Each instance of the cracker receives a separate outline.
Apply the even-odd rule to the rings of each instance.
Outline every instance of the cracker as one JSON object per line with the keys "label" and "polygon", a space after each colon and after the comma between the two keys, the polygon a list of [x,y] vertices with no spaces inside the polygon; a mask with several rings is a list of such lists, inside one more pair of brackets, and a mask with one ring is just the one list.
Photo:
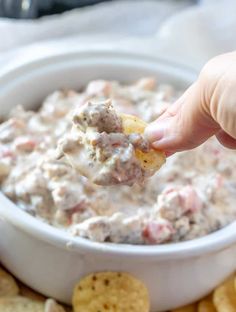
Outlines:
{"label": "cracker", "polygon": [[165,156],[163,152],[160,152],[153,149],[152,149],[147,153],[145,153],[139,150],[136,150],[135,152],[136,156],[140,162],[143,169],[146,170],[152,170],[156,171],[160,169],[161,167],[165,162]]}
{"label": "cracker", "polygon": [[101,272],[92,274],[85,277],[75,286],[72,300],[73,304],[74,312],[125,312],[149,312],[149,302],[148,291],[142,282],[127,273],[111,272]]}
{"label": "cracker", "polygon": [[0,311],[3,312],[44,312],[44,303],[31,300],[30,299],[19,296],[14,296],[16,297],[4,297],[0,298]]}
{"label": "cracker", "polygon": [[19,292],[19,288],[15,280],[11,275],[1,268],[0,269],[0,297],[10,296],[14,296],[18,294]]}
{"label": "cracker", "polygon": [[214,305],[212,296],[209,296],[201,300],[198,304],[198,312],[216,312],[216,309]]}
{"label": "cracker", "polygon": [[197,312],[197,304],[193,303],[195,304],[191,304],[175,309],[170,312]]}
{"label": "cracker", "polygon": [[123,132],[127,135],[134,133],[141,134],[143,134],[145,129],[147,125],[144,121],[137,117],[132,115],[125,114],[121,113],[120,116],[122,120],[122,122]]}
{"label": "cracker", "polygon": [[232,276],[226,280],[223,284],[216,288],[213,294],[213,301],[216,308],[218,312],[236,312],[236,300],[235,281],[235,276]]}
{"label": "cracker", "polygon": [[[160,169],[161,166],[165,163],[166,159],[164,152],[157,150],[156,150],[152,148],[149,152],[146,153],[140,150],[136,149],[135,153],[137,158],[140,162],[143,169],[146,170],[152,170],[156,171]],[[144,121],[135,116],[125,114],[121,114],[122,124],[123,128],[123,132],[128,135],[133,133],[142,134],[143,134],[145,129],[147,125]]]}
{"label": "cracker", "polygon": [[38,301],[44,302],[46,299],[46,297],[42,295],[25,285],[20,282],[19,285],[20,291],[20,295],[27,298]]}

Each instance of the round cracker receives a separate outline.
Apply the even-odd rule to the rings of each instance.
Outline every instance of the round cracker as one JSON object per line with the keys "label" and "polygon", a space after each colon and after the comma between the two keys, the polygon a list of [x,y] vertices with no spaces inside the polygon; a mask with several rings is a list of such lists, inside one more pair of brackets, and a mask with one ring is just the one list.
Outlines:
{"label": "round cracker", "polygon": [[27,286],[20,282],[19,285],[20,291],[20,295],[27,298],[38,301],[44,302],[46,299],[46,297],[40,294]]}
{"label": "round cracker", "polygon": [[43,303],[36,301],[30,300],[30,299],[19,296],[14,296],[16,297],[8,297],[0,298],[0,311],[3,312],[44,312],[44,303]]}
{"label": "round cracker", "polygon": [[220,312],[235,312],[236,310],[236,297],[235,284],[234,286],[235,280],[235,276],[232,276],[226,280],[223,284],[216,288],[213,294],[213,301],[217,311]]}
{"label": "round cracker", "polygon": [[122,122],[123,132],[127,135],[134,133],[141,134],[143,134],[145,129],[147,125],[144,121],[137,117],[132,115],[125,114],[121,113],[120,115]]}
{"label": "round cracker", "polygon": [[198,312],[216,312],[216,309],[213,303],[213,299],[212,296],[208,296],[210,297],[207,297],[201,300],[198,304]]}
{"label": "round cracker", "polygon": [[10,296],[14,296],[18,294],[19,292],[19,288],[15,280],[11,275],[1,268],[0,269],[0,297]]}
{"label": "round cracker", "polygon": [[149,312],[149,302],[148,291],[142,282],[127,273],[111,272],[100,272],[98,273],[91,274],[85,277],[75,286],[74,290],[72,303],[73,303],[74,312],[125,312]]}
{"label": "round cracker", "polygon": [[[152,149],[148,152],[147,153],[143,152],[140,150],[136,149],[135,153],[137,158],[141,164],[142,168],[145,170],[155,170],[155,171],[159,170],[161,166],[165,163],[166,159],[164,152],[158,150]],[[123,132],[128,135],[133,133],[142,134],[143,134],[145,129],[147,125],[144,121],[135,116],[130,115],[126,114],[121,114],[120,116],[122,120]]]}
{"label": "round cracker", "polygon": [[234,281],[234,287],[236,293],[236,276],[235,274]]}
{"label": "round cracker", "polygon": [[197,312],[197,305],[198,304],[195,303],[191,304],[175,309],[170,312]]}
{"label": "round cracker", "polygon": [[160,168],[165,162],[165,156],[163,152],[157,152],[156,150],[152,149],[147,153],[145,153],[137,149],[135,152],[136,156],[140,162],[143,169],[146,170],[152,170],[156,171],[160,169]]}

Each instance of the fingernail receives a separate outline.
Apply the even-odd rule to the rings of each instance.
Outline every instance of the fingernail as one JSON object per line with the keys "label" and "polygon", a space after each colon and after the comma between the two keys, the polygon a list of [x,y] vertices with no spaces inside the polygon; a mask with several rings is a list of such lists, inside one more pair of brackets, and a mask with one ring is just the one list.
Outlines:
{"label": "fingernail", "polygon": [[159,140],[163,139],[163,138],[168,127],[169,122],[168,121],[167,119],[163,119],[165,120],[157,121],[156,121],[150,124],[146,127],[145,132],[144,134],[147,139],[151,142],[159,141]]}

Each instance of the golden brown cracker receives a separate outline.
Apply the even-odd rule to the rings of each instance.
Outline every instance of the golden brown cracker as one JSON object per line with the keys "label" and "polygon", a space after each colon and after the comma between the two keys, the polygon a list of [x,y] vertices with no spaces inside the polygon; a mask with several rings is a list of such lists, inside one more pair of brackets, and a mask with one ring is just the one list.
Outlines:
{"label": "golden brown cracker", "polygon": [[11,296],[16,296],[19,292],[19,288],[14,278],[7,272],[4,269],[0,268],[0,297]]}
{"label": "golden brown cracker", "polygon": [[195,303],[191,304],[175,309],[170,312],[197,312],[197,305],[198,304]]}
{"label": "golden brown cracker", "polygon": [[46,297],[40,294],[27,286],[20,282],[19,281],[20,294],[21,296],[34,300],[44,302],[46,299]]}
{"label": "golden brown cracker", "polygon": [[127,273],[111,272],[99,272],[101,273],[91,274],[85,277],[75,286],[73,296],[73,304],[74,312],[108,312],[106,311],[115,312],[149,312],[149,304],[148,291],[142,282]]}
{"label": "golden brown cracker", "polygon": [[198,304],[198,312],[216,312],[216,309],[213,302],[213,298],[212,295],[209,295],[209,296],[202,299]]}
{"label": "golden brown cracker", "polygon": [[19,296],[14,296],[16,297],[4,297],[0,298],[0,311],[3,312],[44,312],[44,308],[45,304],[41,302],[30,300],[30,299]]}
{"label": "golden brown cracker", "polygon": [[215,290],[213,294],[213,301],[216,308],[217,312],[236,312],[236,300],[235,281],[235,275],[233,275],[218,287]]}
{"label": "golden brown cracker", "polygon": [[[140,150],[136,149],[135,153],[137,158],[140,162],[144,170],[154,170],[156,171],[165,163],[166,159],[164,152],[153,149],[146,153]],[[147,125],[144,121],[135,116],[125,114],[121,114],[122,124],[123,128],[123,132],[128,135],[134,133],[143,134],[145,129]]]}

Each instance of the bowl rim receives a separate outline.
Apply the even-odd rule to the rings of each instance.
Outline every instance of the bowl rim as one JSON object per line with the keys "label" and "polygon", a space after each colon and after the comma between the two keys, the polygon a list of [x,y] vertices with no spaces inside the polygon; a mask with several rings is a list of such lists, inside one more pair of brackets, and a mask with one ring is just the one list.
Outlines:
{"label": "bowl rim", "polygon": [[[72,252],[81,253],[94,253],[102,255],[118,256],[122,258],[129,258],[136,259],[136,261],[153,260],[181,259],[218,251],[236,243],[236,221],[217,231],[206,236],[183,242],[159,245],[139,245],[108,243],[100,243],[79,237],[74,237],[67,232],[50,225],[38,218],[34,217],[18,208],[18,207],[0,191],[0,217],[2,221],[6,221],[30,235],[54,245],[58,247]],[[56,58],[72,57],[70,55],[83,55],[87,57],[91,56],[95,57],[102,56],[116,56],[124,58],[129,57],[136,57],[140,59],[158,62],[167,66],[187,71],[195,75],[196,71],[192,68],[174,63],[161,58],[137,53],[105,50],[97,49],[99,50],[79,51],[75,50],[67,52],[63,51],[48,56],[38,57],[29,61],[17,64],[7,69],[0,71],[0,86],[7,85],[15,72],[21,73],[22,69],[27,68],[30,70],[42,62],[46,65]]]}
{"label": "bowl rim", "polygon": [[185,74],[196,78],[198,75],[198,71],[193,67],[179,63],[156,56],[137,51],[118,51],[101,48],[89,49],[80,49],[76,47],[63,50],[50,48],[50,49],[42,52],[45,52],[41,55],[25,54],[26,48],[20,50],[19,57],[7,62],[0,69],[0,84],[1,88],[6,86],[14,80],[17,80],[24,71],[29,71],[37,69],[40,67],[52,65],[54,61],[58,62],[78,59],[78,57],[86,59],[102,59],[107,58],[108,61],[110,58],[123,61],[134,60],[143,61],[147,63],[157,64],[160,66],[178,71],[185,72]]}

